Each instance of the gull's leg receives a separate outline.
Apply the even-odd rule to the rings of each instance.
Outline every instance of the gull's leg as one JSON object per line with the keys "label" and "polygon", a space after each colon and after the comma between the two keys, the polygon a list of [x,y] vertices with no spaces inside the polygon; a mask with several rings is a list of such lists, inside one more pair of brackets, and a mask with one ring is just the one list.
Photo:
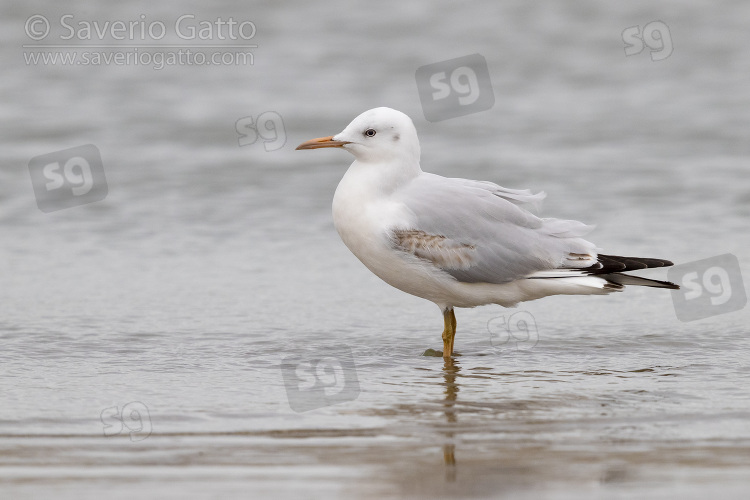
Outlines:
{"label": "gull's leg", "polygon": [[450,313],[451,323],[451,329],[450,346],[450,350],[451,356],[453,355],[454,341],[455,336],[457,327],[457,322],[454,311],[451,307]]}
{"label": "gull's leg", "polygon": [[444,319],[444,330],[442,336],[444,344],[443,357],[446,358],[450,358],[453,354],[453,347],[457,324],[453,308],[449,307],[443,311]]}

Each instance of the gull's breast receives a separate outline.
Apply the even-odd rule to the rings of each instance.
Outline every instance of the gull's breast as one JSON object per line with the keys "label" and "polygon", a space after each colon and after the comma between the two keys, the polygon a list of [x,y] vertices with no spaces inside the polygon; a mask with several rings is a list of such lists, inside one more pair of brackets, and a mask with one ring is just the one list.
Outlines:
{"label": "gull's breast", "polygon": [[374,196],[362,189],[351,189],[344,178],[339,185],[334,196],[332,209],[334,224],[342,240],[352,253],[372,272],[387,283],[405,292],[436,302],[441,302],[451,284],[454,280],[446,273],[427,262],[397,248],[394,244],[392,230],[399,228],[409,228],[413,222],[413,214],[400,202],[395,201],[386,196]]}

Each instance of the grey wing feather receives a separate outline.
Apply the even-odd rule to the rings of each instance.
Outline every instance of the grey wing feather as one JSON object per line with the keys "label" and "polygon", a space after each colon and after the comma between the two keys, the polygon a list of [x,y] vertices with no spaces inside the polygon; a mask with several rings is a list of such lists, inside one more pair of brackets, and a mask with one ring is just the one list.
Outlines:
{"label": "grey wing feather", "polygon": [[[543,193],[535,195],[527,191],[506,189],[491,183],[447,178],[425,173],[394,194],[394,199],[404,204],[413,216],[413,227],[393,229],[394,246],[431,262],[458,280],[464,282],[506,283],[542,271],[563,268],[584,268],[596,264],[596,249],[593,244],[579,237],[593,229],[577,221],[538,218],[522,206],[538,202],[544,197]],[[408,244],[404,244],[404,231],[409,232]]]}

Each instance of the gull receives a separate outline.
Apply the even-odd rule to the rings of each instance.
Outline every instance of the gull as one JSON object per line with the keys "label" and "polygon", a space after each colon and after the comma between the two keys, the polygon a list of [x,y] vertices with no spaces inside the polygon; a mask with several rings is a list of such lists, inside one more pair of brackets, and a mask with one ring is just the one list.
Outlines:
{"label": "gull", "polygon": [[452,358],[456,328],[455,307],[468,308],[491,304],[514,308],[518,303],[553,295],[600,295],[620,291],[627,285],[679,289],[674,283],[622,274],[627,271],[673,265],[669,260],[602,255],[593,244],[581,238],[594,228],[577,221],[537,217],[530,210],[547,195],[543,192],[534,194],[529,190],[507,189],[491,182],[444,177],[423,171],[420,166],[420,147],[415,126],[405,113],[381,106],[358,115],[340,134],[308,140],[295,149],[343,148],[355,157],[336,189],[332,206],[334,225],[345,245],[372,272],[388,284],[407,293],[432,301],[444,313],[443,358]]}

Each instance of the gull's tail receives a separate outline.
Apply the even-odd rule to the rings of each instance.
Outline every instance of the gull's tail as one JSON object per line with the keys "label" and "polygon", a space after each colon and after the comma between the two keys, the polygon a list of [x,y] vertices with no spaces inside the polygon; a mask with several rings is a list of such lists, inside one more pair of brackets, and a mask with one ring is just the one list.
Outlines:
{"label": "gull's tail", "polygon": [[670,282],[651,279],[625,274],[625,272],[643,269],[673,266],[673,262],[661,259],[615,256],[599,254],[597,258],[597,262],[588,267],[580,268],[562,268],[537,272],[527,277],[532,279],[546,281],[546,286],[554,286],[556,282],[586,287],[575,291],[557,291],[553,293],[608,293],[622,290],[627,285],[645,286],[672,289],[679,289],[678,285]]}

